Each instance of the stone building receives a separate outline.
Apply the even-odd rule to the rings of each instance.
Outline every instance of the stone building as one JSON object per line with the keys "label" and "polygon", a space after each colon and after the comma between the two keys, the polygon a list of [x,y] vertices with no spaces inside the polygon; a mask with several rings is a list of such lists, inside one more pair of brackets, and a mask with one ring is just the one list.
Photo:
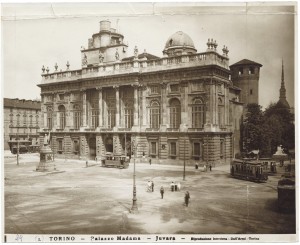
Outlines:
{"label": "stone building", "polygon": [[240,89],[232,84],[230,77],[228,50],[225,46],[220,54],[217,49],[218,45],[216,41],[208,39],[206,51],[198,53],[191,38],[185,33],[180,31],[170,36],[165,45],[162,58],[146,53],[139,53],[136,46],[133,55],[128,57],[127,47],[124,43],[124,36],[111,27],[109,21],[100,21],[100,30],[88,40],[88,49],[81,49],[82,68],[77,70],[70,70],[68,62],[65,71],[58,71],[56,66],[53,72],[43,66],[42,73],[42,80],[40,84],[42,100],[43,130],[40,140],[42,145],[44,133],[51,132],[51,146],[57,157],[88,159],[94,159],[103,155],[107,152],[130,155],[135,146],[137,159],[144,162],[149,157],[160,163],[179,164],[185,158],[188,165],[197,162],[221,164],[232,159],[234,152],[234,131],[239,125],[235,119],[240,117],[244,106],[240,101]]}
{"label": "stone building", "polygon": [[15,147],[17,147],[17,139],[19,139],[19,145],[26,147],[32,146],[34,147],[39,146],[39,131],[41,123],[41,101],[13,99],[4,98],[4,150],[11,150]]}

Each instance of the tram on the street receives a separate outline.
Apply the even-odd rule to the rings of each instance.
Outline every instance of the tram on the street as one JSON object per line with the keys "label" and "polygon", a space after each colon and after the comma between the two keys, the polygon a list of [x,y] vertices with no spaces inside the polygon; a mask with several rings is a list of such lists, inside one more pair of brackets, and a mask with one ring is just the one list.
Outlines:
{"label": "tram on the street", "polygon": [[268,178],[268,175],[261,161],[256,160],[244,159],[235,159],[231,162],[230,169],[230,173],[232,177],[240,179],[252,181],[257,182],[266,182]]}
{"label": "tram on the street", "polygon": [[130,159],[127,156],[123,155],[114,155],[113,153],[107,152],[105,156],[102,157],[101,161],[101,165],[104,167],[114,167],[122,169],[123,168],[128,168]]}
{"label": "tram on the street", "polygon": [[260,158],[259,161],[262,162],[262,163],[264,170],[270,174],[274,174],[277,173],[276,161],[275,161],[270,158]]}

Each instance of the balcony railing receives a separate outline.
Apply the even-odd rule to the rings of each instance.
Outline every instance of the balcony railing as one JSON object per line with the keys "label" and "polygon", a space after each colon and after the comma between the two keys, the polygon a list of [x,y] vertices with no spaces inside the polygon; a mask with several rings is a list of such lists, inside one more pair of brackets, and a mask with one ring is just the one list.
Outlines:
{"label": "balcony railing", "polygon": [[188,132],[199,132],[204,131],[204,128],[188,128]]}

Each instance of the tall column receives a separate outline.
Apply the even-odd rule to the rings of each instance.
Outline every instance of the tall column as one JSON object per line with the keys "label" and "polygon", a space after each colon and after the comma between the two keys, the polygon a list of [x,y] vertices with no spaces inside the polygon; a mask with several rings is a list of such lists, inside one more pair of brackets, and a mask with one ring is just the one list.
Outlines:
{"label": "tall column", "polygon": [[120,110],[119,95],[119,86],[114,86],[114,88],[116,92],[116,127],[119,128],[120,126]]}
{"label": "tall column", "polygon": [[138,126],[138,84],[136,84],[132,87],[134,87],[134,126]]}
{"label": "tall column", "polygon": [[102,96],[102,87],[97,87],[96,89],[98,90],[98,94],[99,106],[98,104],[99,110],[99,127],[102,127],[103,125],[103,117],[102,113],[103,113]]}
{"label": "tall column", "polygon": [[167,110],[167,102],[166,91],[167,83],[163,82],[162,84],[161,82],[161,125],[166,126],[167,126],[168,119],[167,116],[168,115]]}
{"label": "tall column", "polygon": [[82,126],[85,127],[87,126],[87,110],[86,106],[87,108],[86,95],[86,90],[81,90],[82,94]]}
{"label": "tall column", "polygon": [[73,111],[71,109],[71,102],[70,104],[71,98],[71,94],[72,93],[69,92],[65,93],[65,94],[67,101],[66,116],[65,114],[66,120],[65,118],[66,122],[66,127],[69,128],[73,128]]}
{"label": "tall column", "polygon": [[147,113],[146,100],[147,86],[143,86],[142,88],[141,86],[142,92],[142,125],[145,126],[147,125]]}

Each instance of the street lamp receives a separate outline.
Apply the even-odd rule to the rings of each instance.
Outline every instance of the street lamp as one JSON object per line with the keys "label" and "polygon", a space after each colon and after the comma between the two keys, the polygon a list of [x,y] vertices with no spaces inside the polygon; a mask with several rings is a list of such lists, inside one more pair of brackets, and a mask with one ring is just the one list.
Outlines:
{"label": "street lamp", "polygon": [[185,180],[185,170],[186,164],[185,160],[186,148],[186,139],[184,139],[184,167],[183,176],[183,180]]}
{"label": "street lamp", "polygon": [[132,143],[132,146],[134,154],[134,164],[133,181],[133,199],[132,199],[133,201],[131,211],[133,213],[138,211],[137,203],[136,190],[136,183],[135,179],[136,177],[135,168],[136,152],[137,144],[136,146],[134,140]]}

